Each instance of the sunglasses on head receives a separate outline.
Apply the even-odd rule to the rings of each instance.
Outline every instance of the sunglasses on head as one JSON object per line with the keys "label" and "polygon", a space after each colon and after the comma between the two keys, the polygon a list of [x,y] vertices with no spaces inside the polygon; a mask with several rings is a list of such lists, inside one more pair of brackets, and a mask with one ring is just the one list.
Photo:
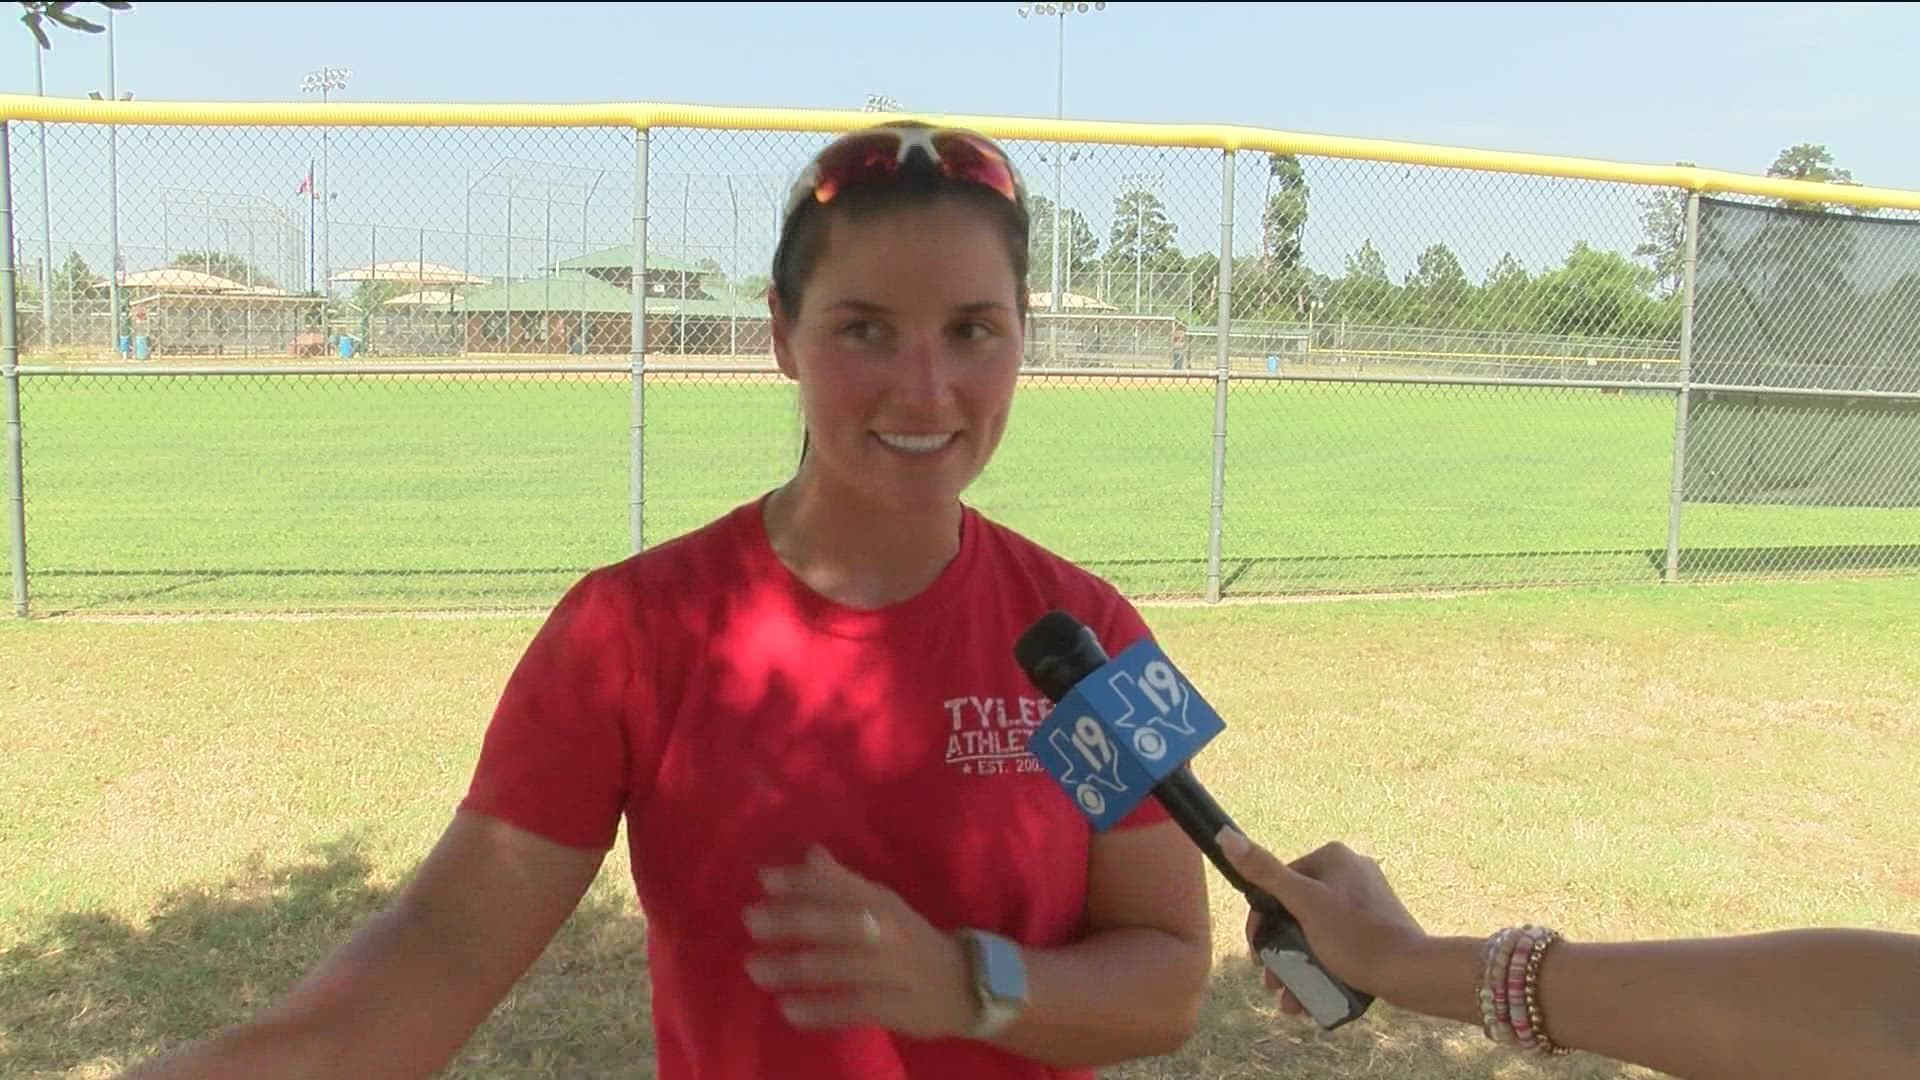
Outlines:
{"label": "sunglasses on head", "polygon": [[809,199],[824,205],[849,188],[882,185],[899,179],[913,150],[918,149],[950,180],[987,187],[1013,202],[1024,203],[1025,192],[1019,177],[1004,153],[990,140],[974,132],[954,128],[880,127],[847,134],[824,148],[804,170],[790,192],[786,210],[788,218]]}

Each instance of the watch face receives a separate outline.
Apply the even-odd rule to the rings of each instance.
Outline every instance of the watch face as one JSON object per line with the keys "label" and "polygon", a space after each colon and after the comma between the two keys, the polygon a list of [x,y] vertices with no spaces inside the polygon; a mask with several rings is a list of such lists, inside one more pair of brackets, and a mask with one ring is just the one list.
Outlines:
{"label": "watch face", "polygon": [[1027,991],[1024,963],[1017,947],[1004,939],[988,934],[981,934],[975,939],[980,950],[980,978],[983,990],[993,999],[1004,1001],[1024,1001]]}

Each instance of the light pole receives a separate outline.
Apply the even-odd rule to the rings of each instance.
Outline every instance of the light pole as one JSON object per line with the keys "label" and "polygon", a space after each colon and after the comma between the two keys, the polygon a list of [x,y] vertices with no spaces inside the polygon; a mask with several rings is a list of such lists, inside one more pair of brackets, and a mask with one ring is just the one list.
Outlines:
{"label": "light pole", "polygon": [[[42,348],[50,351],[53,345],[51,269],[51,237],[48,169],[45,134],[45,121],[37,123],[42,235],[41,299],[42,313]],[[43,51],[35,41],[35,94],[44,97]]]}
{"label": "light pole", "polygon": [[1134,203],[1136,226],[1133,240],[1136,257],[1136,268],[1134,294],[1134,309],[1136,314],[1143,313],[1143,279],[1145,238],[1144,225],[1144,211],[1149,194],[1157,194],[1162,178],[1158,173],[1131,173],[1122,178]]}
{"label": "light pole", "polygon": [[[321,128],[322,136],[321,174],[319,197],[322,207],[322,270],[318,282],[322,291],[324,320],[331,288],[330,233],[331,202],[333,195],[330,184],[329,130],[324,124]],[[345,89],[352,73],[350,69],[329,66],[306,73],[301,88],[304,93],[320,92],[324,103],[328,102],[331,91]],[[323,336],[327,329],[324,325],[322,329]]]}
{"label": "light pole", "polygon": [[[116,355],[121,353],[120,338],[121,314],[119,280],[122,271],[119,236],[119,216],[117,178],[117,126],[109,123],[110,221],[111,245],[110,267],[108,275],[111,313],[110,338]],[[107,11],[106,34],[107,58],[107,101],[118,100],[115,78],[114,13],[112,8]],[[131,355],[131,341],[126,352]]]}
{"label": "light pole", "polygon": [[[1034,16],[1055,18],[1057,26],[1056,96],[1056,119],[1064,119],[1064,68],[1066,19],[1068,15],[1105,11],[1106,3],[1045,2],[1019,5],[1017,11],[1022,19]],[[1061,230],[1063,153],[1057,146],[1053,155],[1053,190],[1051,274],[1049,284],[1049,311],[1057,315],[1061,309],[1060,285],[1062,274]]]}

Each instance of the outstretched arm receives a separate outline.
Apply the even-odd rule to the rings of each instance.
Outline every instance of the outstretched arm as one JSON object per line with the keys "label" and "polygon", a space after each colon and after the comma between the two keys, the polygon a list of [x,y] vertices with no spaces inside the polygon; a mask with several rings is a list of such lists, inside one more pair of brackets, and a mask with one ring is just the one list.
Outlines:
{"label": "outstretched arm", "polygon": [[[1547,949],[1538,971],[1537,997],[1552,1042],[1687,1078],[1858,1077],[1920,1076],[1920,936],[1861,930],[1803,929],[1733,937],[1620,943],[1557,942]],[[1404,1009],[1480,1026],[1483,1016],[1478,996],[1486,939],[1428,937],[1400,904],[1375,863],[1336,842],[1289,865],[1234,835],[1222,835],[1222,846],[1244,875],[1264,887],[1293,912],[1321,960],[1344,979]],[[1282,1010],[1297,1014],[1299,1005],[1283,992]]]}
{"label": "outstretched arm", "polygon": [[558,845],[487,816],[463,813],[454,819],[414,878],[389,907],[373,917],[260,1017],[234,1026],[131,1071],[125,1080],[304,1080],[311,1077],[426,1078],[445,1065],[543,949],[574,908],[600,867],[601,853]]}

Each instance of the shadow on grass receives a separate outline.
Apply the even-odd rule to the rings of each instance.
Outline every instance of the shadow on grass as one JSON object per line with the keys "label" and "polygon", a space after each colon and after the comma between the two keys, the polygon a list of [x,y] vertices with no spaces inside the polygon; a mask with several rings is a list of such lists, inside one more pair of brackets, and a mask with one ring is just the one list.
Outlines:
{"label": "shadow on grass", "polygon": [[[76,912],[54,916],[37,936],[0,954],[0,1077],[101,1077],[259,1011],[391,898],[390,888],[372,881],[373,866],[355,840],[330,843],[302,862],[275,868],[254,867],[226,882],[177,891],[164,899],[144,926],[103,914]],[[1276,1014],[1251,967],[1236,959],[1220,963],[1201,1029],[1178,1054],[1106,1070],[1109,1080],[1300,1080],[1304,1078],[1639,1077],[1654,1074],[1577,1054],[1544,1070],[1484,1041],[1476,1029],[1425,1020],[1381,1005],[1352,1025],[1330,1034]],[[540,959],[440,1075],[446,1077],[653,1077],[644,926],[623,901],[631,886],[602,879]]]}
{"label": "shadow on grass", "polygon": [[[356,840],[330,842],[303,861],[280,867],[253,866],[226,882],[180,890],[164,898],[144,925],[106,914],[79,911],[53,916],[37,934],[0,954],[0,1077],[103,1077],[260,1011],[392,898],[392,889],[372,880],[374,866]],[[440,1076],[467,1078],[511,1076],[651,1077],[653,1073],[644,925],[618,897],[631,895],[630,883],[614,890],[597,883],[547,950]]]}

